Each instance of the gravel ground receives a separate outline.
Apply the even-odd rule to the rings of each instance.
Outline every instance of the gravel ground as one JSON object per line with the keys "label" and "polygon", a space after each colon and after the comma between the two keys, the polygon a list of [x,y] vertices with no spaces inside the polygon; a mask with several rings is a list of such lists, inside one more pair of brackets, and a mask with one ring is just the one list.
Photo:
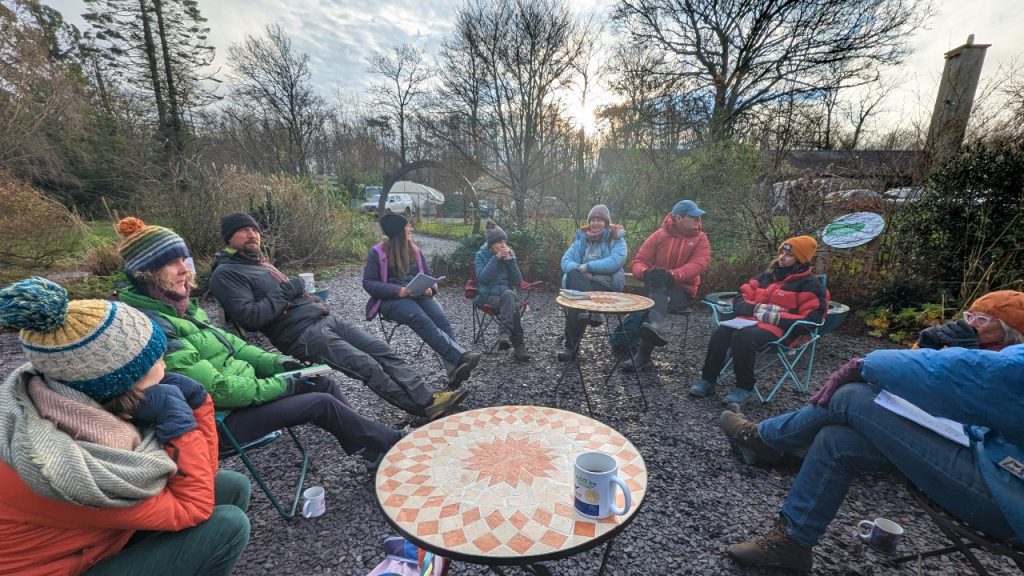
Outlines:
{"label": "gravel ground", "polygon": [[[635,381],[613,376],[607,388],[594,387],[595,417],[624,433],[643,454],[650,474],[648,500],[633,524],[615,542],[607,574],[771,574],[775,571],[744,569],[727,558],[724,547],[762,533],[770,527],[799,467],[793,462],[771,469],[742,465],[715,424],[722,407],[719,398],[690,399],[685,392],[698,377],[712,323],[709,314],[699,309],[690,318],[687,339],[683,341],[685,318],[673,315],[668,324],[673,343],[657,352],[657,372],[644,376],[649,409],[629,397],[637,394]],[[392,532],[377,508],[372,483],[358,457],[346,457],[330,436],[308,425],[299,431],[313,459],[306,484],[325,486],[328,512],[318,519],[283,521],[255,485],[253,493],[251,541],[236,569],[235,574],[364,575],[383,559],[380,541]],[[915,562],[896,568],[863,544],[855,533],[858,520],[883,516],[901,524],[907,532],[901,552],[944,546],[933,523],[913,503],[902,484],[888,476],[872,475],[856,481],[837,517],[815,551],[815,574],[917,574]],[[569,378],[555,397],[551,391],[562,366],[552,355],[559,348],[563,321],[552,290],[535,294],[533,308],[524,321],[534,358],[528,364],[517,364],[505,353],[487,354],[466,385],[473,389],[466,408],[506,404],[546,405],[586,413],[579,385]],[[819,345],[813,378],[816,385],[848,358],[885,345],[879,340],[840,333],[829,334]],[[379,336],[378,324],[362,321],[366,296],[360,287],[361,269],[354,269],[325,282],[330,289],[329,304],[334,312],[361,323]],[[280,492],[287,493],[297,476],[296,455],[288,442],[280,441],[258,453],[256,461]],[[380,400],[361,383],[334,374],[363,413],[399,428],[412,421],[408,416]],[[459,287],[450,283],[439,296],[463,344],[471,339],[472,308]],[[411,331],[400,328],[393,343],[437,387],[443,384],[444,373],[435,358],[416,354],[419,342]],[[555,575],[566,576],[595,574],[600,562],[599,549],[547,565]],[[770,404],[748,406],[747,415],[758,420],[802,406],[806,399],[788,386]],[[926,560],[921,574],[970,574],[970,565],[956,554]],[[14,333],[0,333],[0,368],[5,374],[24,361]],[[610,368],[606,345],[598,339],[584,343],[584,357],[597,359],[586,371]],[[1017,573],[1010,561],[981,553],[977,554],[995,575]],[[419,238],[427,254],[452,250],[452,242]],[[451,576],[490,574],[482,567],[457,562]],[[237,458],[221,462],[224,467],[244,471]],[[204,304],[215,319],[215,304]]]}

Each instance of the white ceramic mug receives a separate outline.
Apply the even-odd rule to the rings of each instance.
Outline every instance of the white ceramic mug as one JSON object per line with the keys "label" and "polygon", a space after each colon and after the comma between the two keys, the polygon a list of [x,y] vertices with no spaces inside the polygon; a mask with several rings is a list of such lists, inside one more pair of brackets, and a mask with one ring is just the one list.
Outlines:
{"label": "white ceramic mug", "polygon": [[890,520],[883,518],[876,518],[874,521],[864,520],[858,523],[858,530],[860,537],[875,549],[887,554],[895,554],[896,551],[903,537],[904,531],[900,525]]}
{"label": "white ceramic mug", "polygon": [[304,518],[314,518],[323,515],[326,511],[325,492],[322,487],[316,486],[306,489],[303,493],[302,514]]}
{"label": "white ceramic mug", "polygon": [[[576,458],[574,469],[574,506],[577,512],[584,516],[597,519],[603,519],[613,514],[620,515],[627,513],[631,506],[631,494],[624,481],[617,476],[617,466],[613,457],[599,452],[584,452]],[[615,489],[617,485],[622,491],[625,499],[624,507],[620,509],[615,506]]]}
{"label": "white ceramic mug", "polygon": [[305,290],[308,293],[316,293],[315,281],[314,273],[300,273],[299,276],[304,282]]}

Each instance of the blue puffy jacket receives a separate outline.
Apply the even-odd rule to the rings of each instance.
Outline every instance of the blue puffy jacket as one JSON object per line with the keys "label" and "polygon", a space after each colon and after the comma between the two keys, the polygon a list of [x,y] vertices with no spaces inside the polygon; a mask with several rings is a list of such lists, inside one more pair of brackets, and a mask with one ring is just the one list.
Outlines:
{"label": "blue puffy jacket", "polygon": [[565,287],[565,274],[585,263],[590,273],[596,276],[606,276],[612,291],[622,291],[625,283],[625,274],[623,269],[627,256],[627,247],[625,239],[625,231],[620,225],[613,225],[604,229],[598,243],[599,258],[587,259],[587,241],[585,233],[586,228],[582,228],[576,231],[574,241],[565,252],[561,261],[561,268],[563,272],[562,286]]}

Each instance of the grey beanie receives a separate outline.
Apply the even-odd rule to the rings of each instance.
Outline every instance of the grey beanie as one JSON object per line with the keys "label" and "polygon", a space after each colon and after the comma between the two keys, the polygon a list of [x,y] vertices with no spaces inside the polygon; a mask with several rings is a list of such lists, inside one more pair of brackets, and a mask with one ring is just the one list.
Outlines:
{"label": "grey beanie", "polygon": [[592,208],[588,215],[588,221],[592,219],[597,218],[604,220],[607,225],[611,225],[610,212],[606,205],[602,204],[598,204]]}
{"label": "grey beanie", "polygon": [[488,248],[496,243],[507,240],[507,235],[504,230],[500,227],[492,220],[488,219],[485,226],[485,231],[486,243]]}

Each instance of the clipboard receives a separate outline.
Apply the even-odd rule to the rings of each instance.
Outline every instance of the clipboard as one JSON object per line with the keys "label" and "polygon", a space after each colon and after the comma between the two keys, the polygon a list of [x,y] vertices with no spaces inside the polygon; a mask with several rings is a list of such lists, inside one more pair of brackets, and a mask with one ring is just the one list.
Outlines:
{"label": "clipboard", "polygon": [[328,365],[318,364],[276,374],[275,376],[288,377],[292,376],[309,377],[327,373],[333,370]]}
{"label": "clipboard", "polygon": [[444,280],[445,276],[436,277],[436,278],[419,272],[405,287],[415,296],[421,296],[427,289]]}

